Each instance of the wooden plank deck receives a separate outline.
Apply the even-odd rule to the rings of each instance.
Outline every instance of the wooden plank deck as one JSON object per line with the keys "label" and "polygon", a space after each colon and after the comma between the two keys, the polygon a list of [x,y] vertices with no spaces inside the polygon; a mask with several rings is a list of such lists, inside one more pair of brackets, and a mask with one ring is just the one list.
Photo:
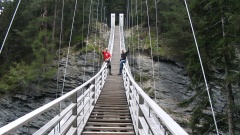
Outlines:
{"label": "wooden plank deck", "polygon": [[120,27],[116,26],[115,31],[115,36],[114,41],[113,52],[111,61],[112,69],[112,76],[108,75],[107,79],[102,91],[90,117],[86,125],[82,134],[83,135],[135,135],[130,114],[127,102],[125,91],[124,89],[122,77],[117,75],[119,73],[120,55],[120,45],[119,28]]}

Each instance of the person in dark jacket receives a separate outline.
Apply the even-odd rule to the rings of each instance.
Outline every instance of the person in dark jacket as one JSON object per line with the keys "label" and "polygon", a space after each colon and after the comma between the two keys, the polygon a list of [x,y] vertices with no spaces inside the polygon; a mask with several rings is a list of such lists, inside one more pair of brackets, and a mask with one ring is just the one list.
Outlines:
{"label": "person in dark jacket", "polygon": [[122,74],[123,64],[124,63],[126,62],[126,58],[129,51],[129,49],[128,47],[128,51],[125,52],[123,48],[121,51],[121,55],[120,64],[119,74],[117,75],[121,75]]}

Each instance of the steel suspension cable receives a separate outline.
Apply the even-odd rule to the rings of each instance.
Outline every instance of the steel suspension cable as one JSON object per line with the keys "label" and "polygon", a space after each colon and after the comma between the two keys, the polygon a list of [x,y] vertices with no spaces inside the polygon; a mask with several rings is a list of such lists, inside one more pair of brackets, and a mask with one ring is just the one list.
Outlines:
{"label": "steel suspension cable", "polygon": [[72,38],[73,30],[75,19],[76,12],[77,6],[77,0],[75,2],[74,15],[73,13],[72,23],[70,35],[69,41],[67,56],[65,66],[64,76],[62,90],[62,94],[64,89],[65,85],[65,82],[67,71],[68,64],[69,56],[71,45]]}
{"label": "steel suspension cable", "polygon": [[[83,1],[82,10],[83,14],[82,15],[83,22],[82,29],[82,47],[84,44],[84,36],[85,22],[85,16],[84,18],[85,12],[85,0]],[[83,72],[84,76],[82,76],[82,83],[84,83],[85,69],[84,70],[84,74]],[[85,67],[84,66],[84,68],[85,68]]]}
{"label": "steel suspension cable", "polygon": [[[61,59],[60,55],[61,53],[62,39],[63,23],[64,11],[65,1],[63,0],[62,3],[62,10],[61,21],[60,25],[61,25],[59,38],[59,42],[58,57],[58,64],[57,79],[57,85],[56,98],[58,98],[59,86],[59,82],[60,66],[60,59]],[[58,115],[60,115],[62,109],[62,105],[60,102],[59,106],[59,110]],[[61,124],[60,123],[59,121],[58,124],[59,131],[60,133],[60,128],[59,128]],[[61,97],[63,94],[63,89],[59,92],[61,92]]]}
{"label": "steel suspension cable", "polygon": [[[135,58],[134,46],[134,42],[133,37],[134,39],[133,31],[134,33],[134,26],[133,28],[134,24],[133,9],[133,0],[131,0],[131,20],[130,18],[131,22],[131,38],[132,52],[133,58]],[[132,66],[133,64],[132,68],[134,69],[135,67],[135,63],[133,59],[132,60]],[[134,79],[136,76],[134,71],[134,73]]]}
{"label": "steel suspension cable", "polygon": [[[130,30],[130,12],[129,9],[130,11],[129,1],[130,0],[128,0],[127,5],[127,30]],[[130,43],[130,39],[128,36],[127,40],[129,48],[130,47],[131,47]],[[129,61],[130,67],[131,70],[131,58]],[[131,51],[129,52],[130,54],[131,56]]]}
{"label": "steel suspension cable", "polygon": [[138,18],[138,0],[136,0],[136,5],[135,3],[136,7],[136,12],[137,20],[136,18],[137,32],[137,36],[138,42],[137,40],[138,44],[137,42],[138,50],[138,65],[139,77],[141,73],[140,70],[140,45],[139,47],[140,41],[139,31]]}
{"label": "steel suspension cable", "polygon": [[186,1],[187,0],[184,0],[187,12],[189,19],[189,20],[191,27],[195,43],[199,59],[201,67],[202,73],[204,78],[205,86],[207,91],[210,104],[213,118],[214,120],[215,127],[217,134],[218,135],[219,135],[219,133],[216,120],[215,115],[213,108],[212,99],[211,101],[211,96],[210,94],[208,85],[205,73],[202,61],[199,49],[198,44],[195,33],[194,28],[192,22],[192,21],[188,7],[188,5]]}
{"label": "steel suspension cable", "polygon": [[19,0],[19,1],[16,8],[12,18],[9,26],[4,39],[0,50],[0,55],[2,51],[5,44],[7,38],[12,25],[13,21],[18,10],[19,6],[21,2],[21,0]]}
{"label": "steel suspension cable", "polygon": [[[100,38],[102,36],[104,38],[104,33],[103,35],[102,28],[103,26],[102,25],[104,24],[102,20],[103,10],[103,0],[101,0],[101,7],[100,20],[101,24],[100,22]],[[101,50],[99,50],[98,53],[99,58],[97,59],[99,59],[99,63],[97,64],[99,64],[98,67],[100,67],[101,54]],[[100,40],[99,42],[99,46],[100,46]],[[104,39],[104,40],[105,40],[106,39]],[[99,48],[100,48],[101,47],[99,47]]]}
{"label": "steel suspension cable", "polygon": [[[99,23],[100,21],[99,30],[99,38],[101,38],[102,32],[101,34],[102,30],[102,7],[103,3],[101,0],[99,3],[99,0],[98,1],[98,2],[100,6],[100,2],[101,2],[100,13],[100,19],[101,20],[97,19]],[[98,70],[99,72],[100,62],[100,58],[101,60],[100,55],[100,49],[98,52]],[[101,43],[99,39],[98,42],[97,46],[99,47]],[[97,18],[98,18],[98,17],[97,16]]]}
{"label": "steel suspension cable", "polygon": [[[94,76],[95,70],[95,55],[96,49],[95,51],[96,44],[96,40],[97,26],[97,19],[95,23],[96,23],[96,24],[95,28],[96,26],[95,31],[96,29],[94,36],[94,42],[93,47],[94,45],[93,49],[94,47],[93,54],[94,52],[93,56],[94,54],[93,59],[93,72],[92,76]],[[93,22],[94,22],[94,15],[93,13],[92,15],[92,22]],[[91,6],[93,6],[92,10],[92,14],[93,12],[94,8],[94,4]],[[92,23],[92,32],[93,30],[93,23]],[[97,11],[98,13],[98,9],[97,7]],[[98,5],[97,4],[97,6],[98,6]]]}
{"label": "steel suspension cable", "polygon": [[[156,40],[157,52],[159,53],[159,46],[158,33],[158,14],[157,1],[155,0],[155,8],[156,12],[155,15],[156,13],[155,19],[156,17]],[[160,78],[160,74],[159,67],[157,67],[158,69],[158,78]],[[154,92],[155,92],[155,103],[156,101],[156,94],[157,96],[156,88]],[[159,55],[157,56],[158,62],[159,65],[159,56],[161,54],[156,54]]]}
{"label": "steel suspension cable", "polygon": [[[59,43],[58,56],[58,65],[57,80],[57,86],[56,99],[58,97],[57,92],[59,92],[59,81],[60,67],[60,62],[61,56],[60,58],[61,50],[62,42],[62,38],[63,24],[64,9],[65,4],[65,0],[63,0],[62,3],[62,8],[61,23],[60,34],[59,41],[60,39]],[[61,95],[63,95],[63,91],[61,91]]]}
{"label": "steel suspension cable", "polygon": [[[140,22],[141,26],[143,22],[143,0],[141,0],[141,22],[140,20],[141,24]],[[140,70],[140,84],[142,87],[142,67]],[[141,51],[143,55],[143,40],[141,40],[141,44],[142,46]],[[140,57],[139,59],[140,59],[139,65],[141,66],[142,61]],[[140,33],[143,33],[143,27],[142,25]]]}
{"label": "steel suspension cable", "polygon": [[88,52],[87,52],[89,41],[90,25],[91,21],[92,7],[92,0],[91,0],[90,5],[89,19],[88,26],[87,40],[87,43],[85,51],[85,62],[84,75],[85,77],[86,71],[86,66],[87,62],[86,64],[87,58],[87,56]]}
{"label": "steel suspension cable", "polygon": [[[147,0],[146,1],[147,14],[148,26],[148,33],[150,42],[149,40],[150,43],[151,53],[152,69],[153,77],[153,84],[154,92],[156,90],[155,85],[155,74],[154,69],[153,54],[153,49],[152,45],[151,41],[152,43],[151,34],[150,22],[149,15],[148,4]],[[155,102],[156,100],[156,94],[155,96]]]}
{"label": "steel suspension cable", "polygon": [[[98,6],[99,6],[99,0],[97,1],[97,18],[96,18],[96,32],[95,32],[95,42],[94,42],[95,44],[94,44],[94,60],[93,60],[95,62],[95,53],[96,53],[96,50],[95,47],[96,47],[96,45],[98,45],[99,42],[96,41],[96,37],[97,37],[98,25],[97,25],[97,22],[98,22]],[[97,72],[99,70],[99,59],[98,59],[98,64],[97,64]],[[95,68],[93,67],[95,69]],[[93,70],[94,71],[94,70]],[[94,73],[94,72],[93,73]],[[93,75],[94,75],[94,74]]]}

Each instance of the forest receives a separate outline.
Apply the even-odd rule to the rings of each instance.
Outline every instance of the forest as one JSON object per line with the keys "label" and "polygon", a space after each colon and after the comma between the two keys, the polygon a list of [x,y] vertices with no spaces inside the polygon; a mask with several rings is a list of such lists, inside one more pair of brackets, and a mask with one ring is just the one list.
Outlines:
{"label": "forest", "polygon": [[[86,46],[87,35],[94,36],[96,32],[98,37],[100,32],[94,29],[95,22],[110,24],[110,14],[115,13],[117,18],[119,13],[124,13],[125,19],[125,30],[131,30],[134,34],[125,41],[131,49],[130,55],[134,55],[134,51],[142,50],[147,55],[151,55],[151,50],[153,50],[153,60],[157,61],[162,58],[177,61],[184,64],[188,75],[191,80],[188,90],[194,92],[193,96],[179,104],[179,107],[185,107],[191,104],[195,105],[192,112],[191,118],[188,124],[192,130],[192,134],[203,134],[210,129],[212,133],[216,133],[212,116],[203,111],[210,108],[209,98],[206,89],[200,63],[184,1],[184,0],[109,0],[78,0],[78,5],[76,13],[74,28],[72,34],[72,45],[75,51],[79,51]],[[23,91],[30,88],[32,83],[41,86],[45,82],[53,78],[57,71],[57,67],[52,64],[54,60],[58,59],[59,45],[63,48],[67,49],[70,38],[73,12],[75,0],[66,0],[63,7],[63,0],[26,0],[21,2],[8,36],[6,42],[0,55],[0,95]],[[223,93],[224,98],[223,102],[225,106],[220,110],[214,110],[215,112],[218,127],[221,132],[231,135],[237,135],[240,131],[240,0],[193,0],[187,1],[201,56],[206,77],[214,107],[218,94]],[[11,1],[3,0],[0,3],[0,39],[1,47],[14,12],[19,1],[15,0]],[[139,39],[144,40],[140,48],[136,46]],[[149,28],[151,28],[151,42],[149,39],[147,33]]]}

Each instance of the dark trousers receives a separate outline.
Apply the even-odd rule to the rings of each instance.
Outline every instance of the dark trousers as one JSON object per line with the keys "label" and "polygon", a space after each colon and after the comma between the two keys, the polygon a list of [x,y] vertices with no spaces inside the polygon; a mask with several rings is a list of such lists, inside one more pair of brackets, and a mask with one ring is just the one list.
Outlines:
{"label": "dark trousers", "polygon": [[119,74],[122,74],[123,64],[124,62],[125,64],[126,60],[122,60],[121,59],[120,64]]}
{"label": "dark trousers", "polygon": [[107,67],[109,70],[110,76],[111,74],[111,64],[110,60],[108,60],[104,62],[107,62]]}

